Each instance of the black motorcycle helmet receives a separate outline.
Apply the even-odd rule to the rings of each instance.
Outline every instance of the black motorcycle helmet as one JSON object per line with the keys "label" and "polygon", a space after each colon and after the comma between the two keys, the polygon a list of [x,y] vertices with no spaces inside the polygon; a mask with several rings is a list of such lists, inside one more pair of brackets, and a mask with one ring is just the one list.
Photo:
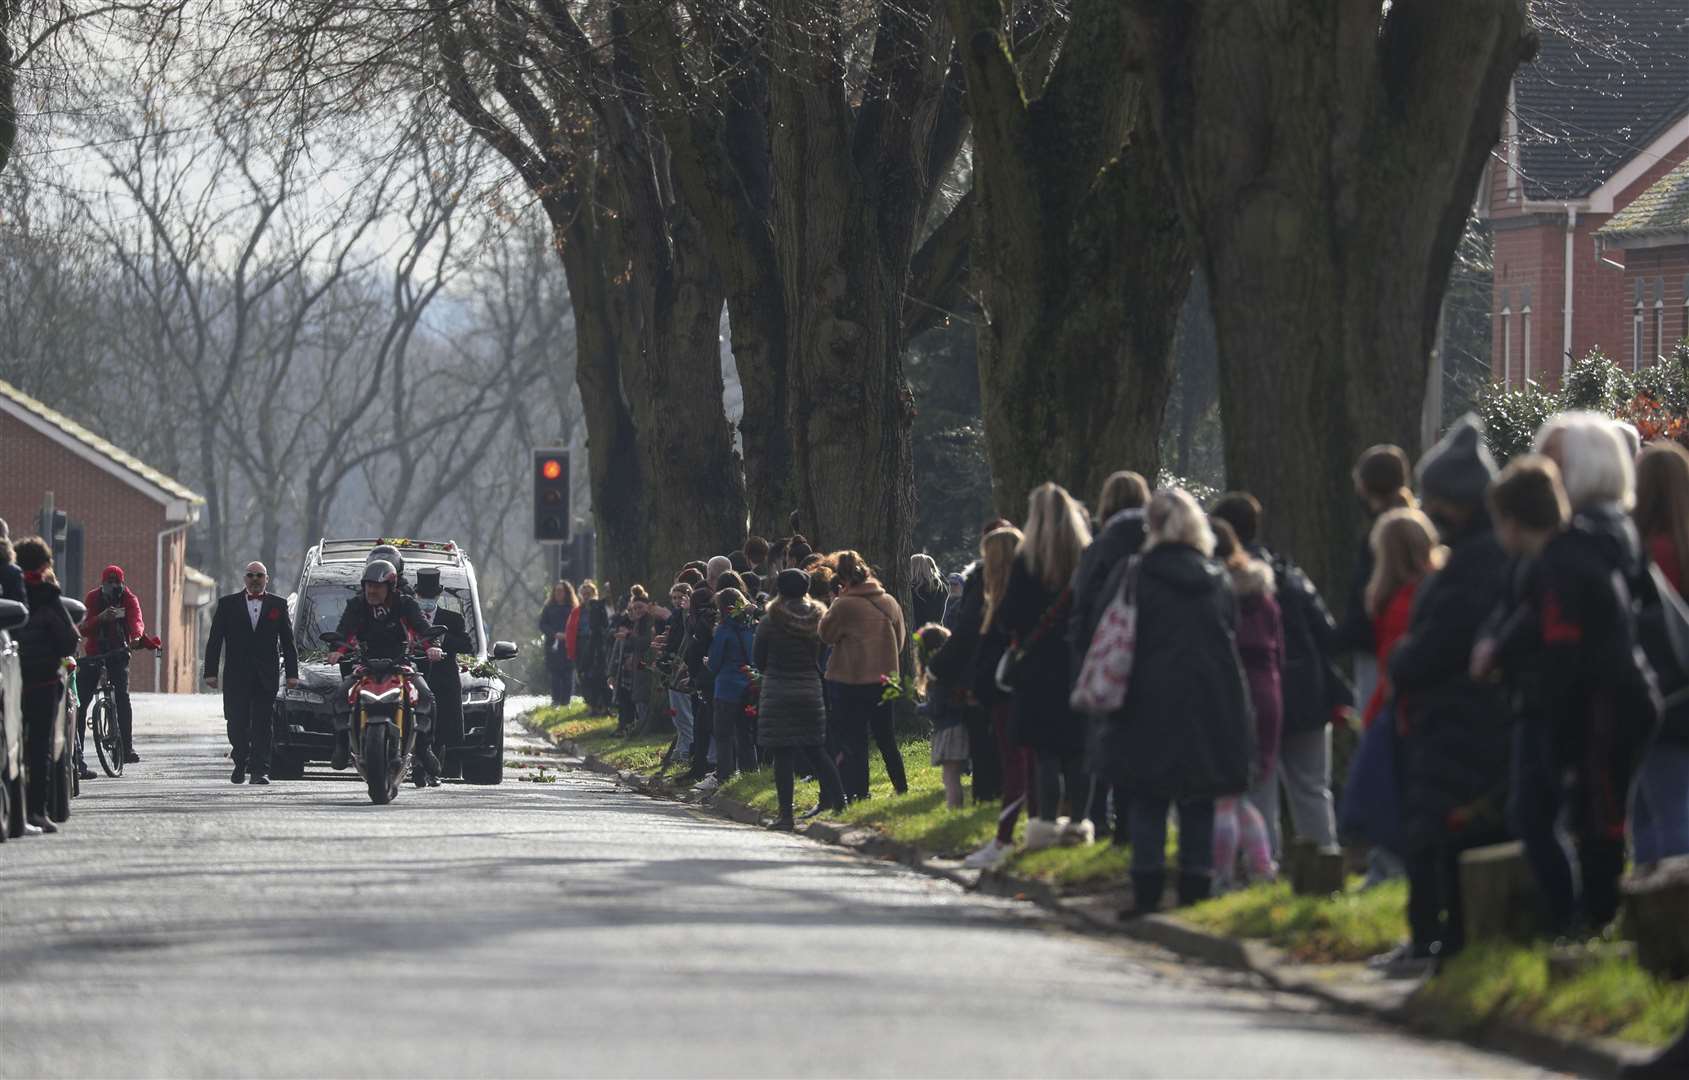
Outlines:
{"label": "black motorcycle helmet", "polygon": [[379,560],[388,563],[394,572],[396,580],[398,575],[402,575],[404,568],[404,559],[396,547],[384,544],[376,547],[371,550],[366,559],[366,563],[372,563]]}
{"label": "black motorcycle helmet", "polygon": [[398,576],[395,567],[388,561],[377,559],[367,563],[361,579],[362,584],[383,583],[396,590]]}

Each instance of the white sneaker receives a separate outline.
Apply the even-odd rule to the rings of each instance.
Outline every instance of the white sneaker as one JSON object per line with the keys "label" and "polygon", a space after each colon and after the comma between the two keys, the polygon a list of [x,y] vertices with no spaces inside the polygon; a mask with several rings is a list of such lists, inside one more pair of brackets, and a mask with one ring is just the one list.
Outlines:
{"label": "white sneaker", "polygon": [[963,868],[976,869],[989,869],[999,864],[1013,851],[1012,846],[1001,844],[994,836],[989,842],[966,857],[962,862]]}
{"label": "white sneaker", "polygon": [[1068,819],[1058,819],[1057,825],[1061,830],[1061,843],[1070,846],[1090,845],[1095,842],[1095,827],[1092,821],[1088,819],[1082,819],[1078,821],[1072,821]]}
{"label": "white sneaker", "polygon": [[707,794],[715,792],[721,785],[721,781],[714,774],[706,777],[691,789],[694,793]]}
{"label": "white sneaker", "polygon": [[1027,823],[1024,846],[1026,851],[1037,851],[1056,846],[1061,840],[1062,830],[1060,822],[1031,818]]}

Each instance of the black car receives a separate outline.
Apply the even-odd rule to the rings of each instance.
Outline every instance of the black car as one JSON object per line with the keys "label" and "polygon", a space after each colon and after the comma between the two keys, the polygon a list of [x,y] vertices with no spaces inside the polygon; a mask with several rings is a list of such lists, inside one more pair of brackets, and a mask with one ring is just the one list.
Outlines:
{"label": "black car", "polygon": [[518,653],[514,642],[491,642],[483,617],[473,563],[454,542],[361,539],[323,540],[307,552],[296,591],[287,598],[300,657],[300,687],[278,690],[273,732],[272,775],[276,779],[299,778],[309,762],[328,761],[333,747],[333,718],[342,677],[339,668],[321,660],[328,650],[319,635],[334,631],[346,603],[357,594],[368,551],[380,544],[393,544],[404,554],[407,580],[421,566],[438,567],[444,592],[439,604],[463,613],[469,638],[477,644],[474,656],[462,655],[463,729],[450,731],[444,719],[435,734],[435,748],[447,778],[460,778],[472,784],[497,784],[502,781],[505,683],[490,661],[510,659]]}

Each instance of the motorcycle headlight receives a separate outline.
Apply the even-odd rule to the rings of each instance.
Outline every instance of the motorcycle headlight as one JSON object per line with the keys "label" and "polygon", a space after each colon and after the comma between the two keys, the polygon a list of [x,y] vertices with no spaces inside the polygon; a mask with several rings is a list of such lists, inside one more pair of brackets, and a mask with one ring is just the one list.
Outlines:
{"label": "motorcycle headlight", "polygon": [[367,704],[388,704],[395,703],[399,700],[401,691],[397,686],[378,695],[367,691],[360,691],[360,700]]}

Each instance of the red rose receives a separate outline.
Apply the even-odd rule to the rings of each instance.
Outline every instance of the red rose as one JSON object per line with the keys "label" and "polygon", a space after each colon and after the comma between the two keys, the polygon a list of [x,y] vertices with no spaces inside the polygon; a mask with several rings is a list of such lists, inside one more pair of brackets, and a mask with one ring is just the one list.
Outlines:
{"label": "red rose", "polygon": [[272,608],[269,612],[267,617],[273,621],[279,619],[281,614],[280,609]]}

